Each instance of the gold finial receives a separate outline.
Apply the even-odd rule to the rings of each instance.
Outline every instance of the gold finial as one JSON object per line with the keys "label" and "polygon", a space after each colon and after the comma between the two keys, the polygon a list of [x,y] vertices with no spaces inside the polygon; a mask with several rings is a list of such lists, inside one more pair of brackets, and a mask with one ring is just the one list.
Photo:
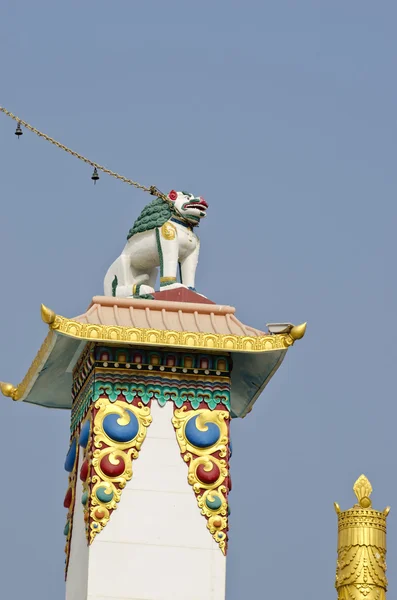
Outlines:
{"label": "gold finial", "polygon": [[43,304],[41,304],[41,317],[44,322],[51,326],[55,321],[56,317],[56,313],[47,307]]}
{"label": "gold finial", "polygon": [[362,474],[356,481],[353,487],[353,490],[358,500],[359,504],[362,508],[369,508],[373,505],[370,499],[370,496],[373,490],[371,484],[365,475]]}
{"label": "gold finial", "polygon": [[17,388],[10,383],[0,382],[0,388],[1,392],[4,396],[12,398],[14,401],[16,398]]}
{"label": "gold finial", "polygon": [[386,520],[390,507],[381,512],[373,509],[370,497],[372,490],[371,484],[365,475],[361,475],[354,484],[353,489],[359,501],[350,510],[342,511],[336,503],[334,504],[338,520],[338,555],[335,586],[338,593],[338,600],[386,600],[387,581],[386,574]]}
{"label": "gold finial", "polygon": [[303,338],[305,334],[307,326],[306,322],[299,325],[293,326],[290,331],[289,334],[292,338],[295,341]]}

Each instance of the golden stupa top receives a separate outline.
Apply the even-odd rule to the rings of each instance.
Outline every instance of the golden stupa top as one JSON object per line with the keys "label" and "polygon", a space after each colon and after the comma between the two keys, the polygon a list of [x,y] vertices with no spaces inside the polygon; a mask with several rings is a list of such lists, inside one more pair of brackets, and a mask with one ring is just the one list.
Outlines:
{"label": "golden stupa top", "polygon": [[338,600],[384,600],[386,596],[387,583],[386,572],[386,520],[391,507],[386,508],[382,511],[373,510],[371,499],[372,488],[371,484],[365,475],[361,475],[354,484],[353,488],[358,501],[353,507],[345,511],[341,511],[339,505],[335,503],[335,509],[338,516],[338,555],[335,586],[338,591]]}
{"label": "golden stupa top", "polygon": [[338,528],[339,532],[348,528],[359,528],[364,524],[372,528],[378,528],[386,532],[386,518],[390,510],[389,506],[383,511],[378,511],[373,509],[370,497],[372,493],[372,486],[368,479],[365,475],[360,475],[353,487],[353,489],[358,501],[353,507],[342,512],[338,504],[334,503],[335,509],[338,516]]}
{"label": "golden stupa top", "polygon": [[234,396],[234,416],[245,416],[280,365],[288,348],[305,335],[306,325],[278,324],[270,327],[267,333],[246,325],[237,319],[234,308],[202,300],[197,294],[198,301],[178,302],[160,299],[144,299],[95,296],[85,313],[71,319],[59,315],[43,305],[41,309],[42,320],[49,326],[49,333],[24,379],[17,387],[7,383],[1,383],[0,388],[3,394],[16,400],[21,400],[50,407],[71,408],[70,391],[73,365],[86,342],[151,346],[177,348],[203,352],[225,351],[233,354],[232,388]]}

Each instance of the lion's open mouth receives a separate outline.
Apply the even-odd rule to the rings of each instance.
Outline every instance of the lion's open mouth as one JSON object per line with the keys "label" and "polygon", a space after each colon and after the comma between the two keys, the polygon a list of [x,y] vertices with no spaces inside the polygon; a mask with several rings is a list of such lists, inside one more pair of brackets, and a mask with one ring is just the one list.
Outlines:
{"label": "lion's open mouth", "polygon": [[208,207],[208,204],[204,201],[200,201],[202,202],[192,202],[187,204],[186,203],[184,207],[185,209],[190,208],[194,208],[199,210],[205,212]]}

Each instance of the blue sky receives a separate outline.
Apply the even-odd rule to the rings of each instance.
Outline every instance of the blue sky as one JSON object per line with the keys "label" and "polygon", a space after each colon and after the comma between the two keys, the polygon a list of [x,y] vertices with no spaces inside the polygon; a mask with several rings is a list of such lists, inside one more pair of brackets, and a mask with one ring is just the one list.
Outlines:
{"label": "blue sky", "polygon": [[[332,501],[347,509],[353,504],[352,483],[364,471],[374,485],[374,505],[381,510],[390,503],[388,560],[391,595],[396,588],[397,526],[393,508],[397,506],[395,364],[394,318],[396,302],[395,261],[396,183],[396,6],[394,2],[220,1],[67,2],[3,0],[0,22],[1,104],[64,143],[116,171],[162,190],[187,189],[206,198],[210,206],[207,219],[200,228],[202,247],[198,276],[198,290],[217,302],[235,306],[241,321],[262,329],[270,321],[309,322],[306,338],[289,351],[284,363],[247,418],[233,423],[231,526],[227,600],[273,595],[333,599],[337,524]],[[82,313],[96,294],[101,293],[104,272],[117,255],[132,224],[148,197],[103,175],[95,187],[89,179],[93,170],[27,132],[18,142],[13,121],[0,114],[0,235],[1,311],[0,380],[20,382],[46,334],[39,312],[41,301],[66,317]],[[63,599],[63,501],[67,480],[63,465],[68,443],[69,414],[16,404],[4,398],[0,404],[0,440],[3,483],[0,498],[0,578],[4,598],[48,600]]]}

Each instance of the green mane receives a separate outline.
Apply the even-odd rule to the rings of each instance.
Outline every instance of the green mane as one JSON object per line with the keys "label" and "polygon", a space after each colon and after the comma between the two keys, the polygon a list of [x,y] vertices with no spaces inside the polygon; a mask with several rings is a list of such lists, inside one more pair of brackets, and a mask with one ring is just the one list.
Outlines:
{"label": "green mane", "polygon": [[172,214],[172,210],[169,204],[160,198],[155,198],[151,203],[144,207],[142,211],[134,223],[133,227],[129,231],[127,238],[127,240],[137,233],[141,233],[162,226],[165,222],[169,220]]}

